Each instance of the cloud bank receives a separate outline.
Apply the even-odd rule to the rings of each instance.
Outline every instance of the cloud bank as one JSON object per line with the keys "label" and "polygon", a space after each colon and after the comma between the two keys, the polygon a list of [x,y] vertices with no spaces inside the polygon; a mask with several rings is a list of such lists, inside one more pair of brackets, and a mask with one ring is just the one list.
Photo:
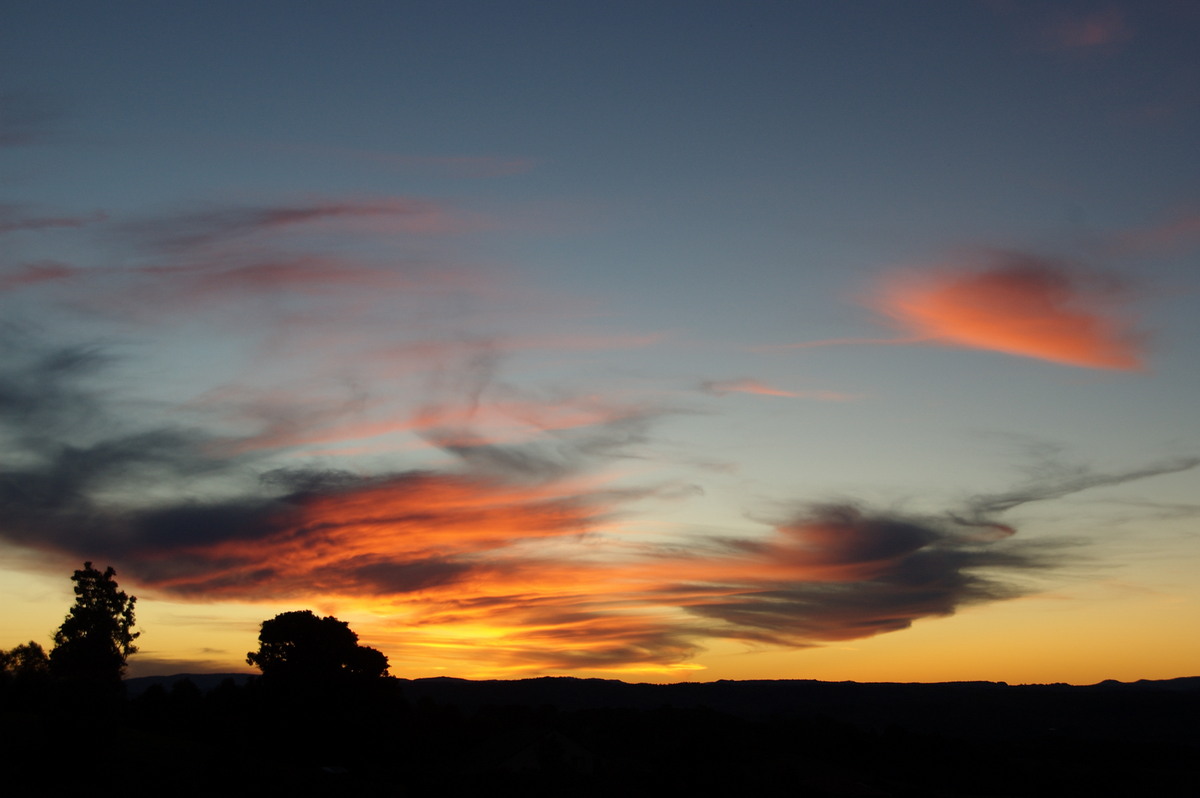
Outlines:
{"label": "cloud bank", "polygon": [[[814,505],[798,497],[793,511],[741,538],[680,528],[647,540],[625,523],[647,503],[695,493],[695,485],[624,478],[649,457],[657,425],[687,408],[610,391],[522,390],[501,380],[506,357],[542,352],[575,359],[590,351],[658,346],[662,334],[557,335],[540,330],[484,335],[471,328],[488,311],[512,315],[514,291],[456,264],[364,258],[334,246],[381,234],[391,240],[469,232],[472,224],[439,204],[412,198],[352,198],[204,208],[103,225],[108,243],[133,255],[89,268],[43,260],[8,270],[0,285],[9,291],[45,291],[82,316],[120,319],[126,329],[161,331],[164,320],[204,321],[205,349],[224,343],[221,378],[197,380],[197,393],[133,379],[139,396],[123,389],[128,372],[187,374],[187,364],[140,363],[134,347],[58,345],[11,324],[0,330],[0,541],[51,557],[114,563],[144,595],[206,601],[342,601],[377,608],[398,638],[467,658],[486,643],[489,661],[507,672],[679,669],[713,639],[800,648],[880,634],[1032,589],[1031,577],[1066,561],[1061,550],[1024,541],[1003,515],[1026,503],[1196,465],[1190,461],[1103,476],[1085,472],[915,516],[850,501]],[[1042,259],[1006,254],[984,264],[891,274],[872,301],[903,333],[893,340],[991,350],[1092,368],[1141,369],[1141,342],[1121,313],[1117,288]],[[789,391],[746,378],[698,382],[702,392],[840,401],[854,397],[827,391]],[[14,232],[68,226],[69,217],[32,216],[19,209],[10,215]]]}
{"label": "cloud bank", "polygon": [[[796,648],[902,630],[920,619],[948,615],[967,605],[1007,598],[1027,591],[1029,575],[1062,564],[1062,551],[1025,542],[998,517],[1021,504],[1196,465],[1196,460],[1109,475],[1079,474],[1054,486],[979,497],[935,516],[911,516],[849,503],[805,505],[758,537],[682,534],[676,544],[630,545],[619,521],[650,493],[615,484],[602,466],[636,452],[655,416],[644,411],[598,413],[567,426],[548,424],[519,443],[496,443],[467,411],[451,429],[433,425],[420,434],[452,459],[438,468],[371,473],[304,466],[280,468],[262,448],[231,448],[202,429],[114,423],[119,415],[105,375],[118,361],[101,347],[53,348],[7,329],[0,378],[0,433],[6,445],[0,482],[1,535],[8,543],[58,556],[118,563],[139,590],[182,599],[280,601],[340,598],[391,607],[395,629],[413,629],[451,649],[483,634],[495,661],[515,674],[586,668],[613,671],[681,667],[712,638]],[[464,404],[479,411],[490,401],[478,374]]]}

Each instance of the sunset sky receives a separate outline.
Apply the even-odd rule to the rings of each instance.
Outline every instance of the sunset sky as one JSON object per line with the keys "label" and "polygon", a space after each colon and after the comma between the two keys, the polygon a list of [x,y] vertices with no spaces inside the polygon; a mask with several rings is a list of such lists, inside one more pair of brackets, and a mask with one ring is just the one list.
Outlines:
{"label": "sunset sky", "polygon": [[924,2],[7,2],[0,14],[0,648],[49,639],[72,601],[70,574],[86,560],[115,567],[144,631],[130,674],[244,670],[262,620],[296,608],[336,615],[390,658],[392,675],[485,678],[573,675],[659,682],[762,678],[892,681],[1088,682],[1200,675],[1200,3],[995,0]]}

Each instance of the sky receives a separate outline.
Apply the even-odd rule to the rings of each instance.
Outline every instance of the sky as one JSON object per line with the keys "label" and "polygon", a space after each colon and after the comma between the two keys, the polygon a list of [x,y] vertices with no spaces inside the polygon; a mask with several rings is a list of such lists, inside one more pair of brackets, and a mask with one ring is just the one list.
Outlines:
{"label": "sky", "polygon": [[247,671],[261,621],[298,608],[335,615],[389,657],[393,676],[507,678],[564,675],[656,682],[762,679],[1059,682],[1172,678],[1200,674],[1200,436],[1195,397],[1200,394],[1200,6],[1191,2],[537,2],[50,2],[0,7],[0,647],[49,639],[72,601],[70,574],[85,561],[114,567],[144,630],[129,674]]}

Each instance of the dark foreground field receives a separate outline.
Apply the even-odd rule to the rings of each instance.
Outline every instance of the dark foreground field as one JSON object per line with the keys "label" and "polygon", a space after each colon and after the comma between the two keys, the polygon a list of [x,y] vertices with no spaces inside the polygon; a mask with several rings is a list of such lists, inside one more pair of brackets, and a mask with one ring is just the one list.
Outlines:
{"label": "dark foreground field", "polygon": [[1016,686],[990,683],[886,684],[768,681],[651,685],[565,678],[476,682],[452,679],[389,680],[359,685],[277,685],[200,676],[129,680],[124,696],[11,689],[0,695],[0,749],[6,786],[12,790],[85,783],[123,794],[441,796],[489,794],[543,796],[675,795],[920,796],[1200,795],[1200,678],[1127,684]]}

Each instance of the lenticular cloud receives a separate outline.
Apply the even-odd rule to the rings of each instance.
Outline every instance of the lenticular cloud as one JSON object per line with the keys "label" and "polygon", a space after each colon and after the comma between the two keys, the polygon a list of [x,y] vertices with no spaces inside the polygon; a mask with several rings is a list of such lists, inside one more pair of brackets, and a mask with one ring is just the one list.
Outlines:
{"label": "lenticular cloud", "polygon": [[1007,255],[982,268],[945,268],[894,273],[884,280],[881,291],[870,302],[921,341],[1001,352],[1087,368],[1122,370],[1144,369],[1143,339],[1122,307],[1125,297],[1113,284],[1087,276],[1054,263],[1028,256]]}

